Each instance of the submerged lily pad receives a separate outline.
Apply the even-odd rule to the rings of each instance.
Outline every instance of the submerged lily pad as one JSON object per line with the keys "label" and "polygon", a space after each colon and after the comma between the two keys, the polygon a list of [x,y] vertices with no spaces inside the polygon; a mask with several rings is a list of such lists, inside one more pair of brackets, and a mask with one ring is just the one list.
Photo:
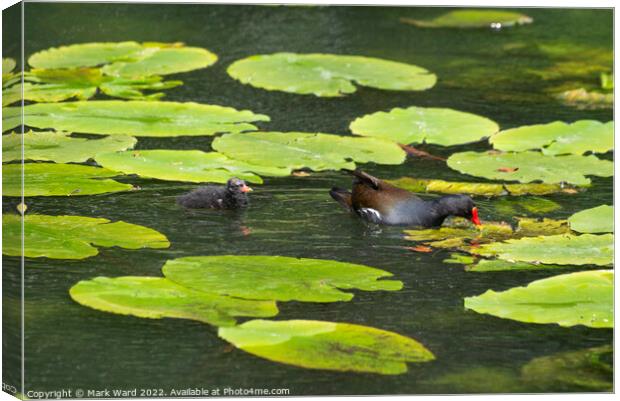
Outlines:
{"label": "submerged lily pad", "polygon": [[538,215],[545,214],[560,209],[561,207],[558,203],[546,198],[529,196],[527,197],[519,197],[515,199],[511,198],[503,198],[493,203],[494,208],[503,215],[512,216],[522,214],[524,213]]}
{"label": "submerged lily pad", "polygon": [[[23,195],[27,197],[32,196],[74,196],[100,194],[132,190],[133,185],[118,182],[108,178],[119,175],[119,173],[107,169],[90,166],[70,164],[40,163],[23,163],[24,180]],[[22,196],[22,164],[4,164],[2,168],[3,172],[3,196]]]}
{"label": "submerged lily pad", "polygon": [[230,76],[245,84],[264,89],[303,94],[312,94],[323,97],[334,97],[355,92],[356,88],[353,82],[359,85],[388,90],[406,90],[417,91],[429,89],[436,84],[436,76],[425,69],[414,65],[370,57],[326,54],[311,54],[277,53],[268,55],[255,55],[236,61],[228,67],[227,71]]}
{"label": "submerged lily pad", "polygon": [[466,297],[464,301],[465,308],[481,313],[493,315],[498,317],[530,323],[555,323],[566,327],[578,325],[583,325],[596,328],[613,328],[614,319],[613,310],[613,282],[614,274],[612,270],[596,270],[559,275],[549,278],[535,281],[524,287],[517,287],[501,292],[489,290],[480,296]]}
{"label": "submerged lily pad", "polygon": [[246,352],[273,361],[313,369],[365,372],[384,374],[401,374],[407,372],[406,362],[427,362],[435,359],[434,355],[420,343],[410,338],[391,332],[370,327],[345,323],[304,320],[272,321],[261,320],[253,320],[234,327],[219,328],[219,336]]}
{"label": "submerged lily pad", "polygon": [[543,391],[549,391],[550,387],[554,391],[600,391],[613,392],[613,347],[608,345],[575,351],[564,352],[536,358],[524,365],[521,369],[521,377],[523,381],[535,386]]}
{"label": "submerged lily pad", "polygon": [[580,211],[569,217],[568,221],[572,230],[583,233],[597,233],[614,232],[614,211],[613,206],[603,205],[600,206]]}
{"label": "submerged lily pad", "polygon": [[366,138],[318,133],[286,132],[254,132],[256,133],[232,134],[224,135],[215,139],[212,144],[213,148],[231,158],[256,165],[293,169],[309,168],[316,171],[331,169],[355,169],[355,162],[361,163],[372,162],[380,164],[399,164],[405,161],[406,153],[395,143],[375,138]]}
{"label": "submerged lily pad", "polygon": [[[159,136],[182,136],[213,135],[217,133],[250,131],[258,129],[249,122],[260,121],[270,121],[268,116],[221,106],[192,103],[108,100],[110,101],[85,101],[28,105],[23,108],[24,124],[29,126],[43,129],[50,128],[61,131],[107,135]],[[21,107],[9,107],[3,109],[3,132],[21,125]]]}
{"label": "submerged lily pad", "polygon": [[269,317],[277,315],[278,311],[275,301],[262,301],[246,300],[196,291],[178,285],[164,278],[156,277],[140,277],[126,276],[113,278],[102,277],[81,281],[72,287],[69,292],[72,299],[82,305],[102,311],[153,319],[166,318],[179,318],[195,320],[218,326],[230,326],[236,323],[234,316]]}
{"label": "submerged lily pad", "polygon": [[271,299],[280,301],[331,302],[352,300],[353,294],[341,291],[340,289],[357,289],[369,291],[383,290],[390,291],[400,290],[403,285],[401,281],[379,279],[392,276],[390,272],[366,266],[327,260],[285,257],[281,256],[236,256],[224,255],[220,256],[186,257],[167,261],[163,268],[164,275],[169,279],[179,284],[196,290],[250,299]]}
{"label": "submerged lily pad", "polygon": [[447,161],[448,166],[462,173],[486,178],[510,181],[531,182],[540,180],[545,183],[558,183],[565,182],[576,185],[585,185],[590,184],[590,180],[584,176],[591,175],[608,177],[613,175],[613,163],[607,160],[601,160],[592,155],[588,156],[573,155],[553,156],[544,155],[540,152],[530,151],[514,153],[503,153],[494,151],[488,152],[470,152],[452,154]]}
{"label": "submerged lily pad", "polygon": [[24,153],[24,160],[52,161],[60,163],[77,162],[84,162],[100,153],[124,150],[133,147],[137,141],[134,137],[119,135],[111,136],[93,140],[91,139],[72,137],[70,132],[37,132],[31,131],[25,134],[12,133],[2,137],[2,162],[22,160],[22,144]]}
{"label": "submerged lily pad", "polygon": [[445,108],[426,108],[413,106],[405,109],[396,107],[388,112],[377,112],[357,118],[350,125],[350,129],[354,134],[391,140],[402,144],[419,143],[429,143],[447,146],[475,142],[492,135],[499,131],[499,126],[493,121],[487,118],[473,114]]}
{"label": "submerged lily pad", "polygon": [[585,234],[577,236],[573,235],[562,234],[549,236],[529,237],[514,239],[482,245],[471,250],[474,253],[487,256],[495,256],[503,260],[566,265],[611,265],[613,261],[613,234],[597,235]]}
{"label": "submerged lily pad", "polygon": [[489,196],[516,195],[528,195],[526,194],[541,195],[562,192],[574,192],[573,188],[567,188],[559,184],[513,184],[470,182],[447,181],[435,179],[421,179],[410,177],[403,177],[398,179],[386,181],[395,186],[414,192],[428,192],[448,194],[465,194]]}
{"label": "submerged lily pad", "polygon": [[[108,247],[117,246],[128,249],[151,248],[166,248],[171,245],[164,235],[152,229],[142,226],[119,221],[113,223],[103,218],[94,218],[79,216],[58,216],[27,214],[24,217],[24,250],[23,255],[27,257],[44,257],[58,259],[82,259],[97,255],[99,250],[94,246]],[[22,255],[21,227],[22,223],[22,216],[8,214],[4,214],[2,223],[5,236],[3,243],[3,254],[14,256]]]}
{"label": "submerged lily pad", "polygon": [[235,177],[255,183],[262,183],[262,179],[254,173],[271,176],[285,176],[290,174],[290,169],[274,167],[252,165],[244,162],[230,159],[222,154],[214,152],[204,152],[197,150],[163,150],[140,150],[104,153],[97,155],[96,160],[103,167],[129,174],[136,174],[143,177],[174,181],[207,182],[225,183],[230,177]]}
{"label": "submerged lily pad", "polygon": [[469,9],[465,10],[455,10],[441,15],[430,20],[421,20],[409,18],[401,18],[402,22],[420,27],[429,28],[492,28],[496,29],[532,23],[533,19],[526,15],[516,12],[501,10],[484,10]]}
{"label": "submerged lily pad", "polygon": [[588,152],[604,153],[613,149],[614,135],[614,121],[603,123],[593,120],[580,120],[570,124],[558,121],[550,123],[519,127],[502,131],[491,137],[489,141],[495,149],[506,151],[521,151],[533,149],[540,149],[543,154],[549,155],[572,154],[582,154]]}

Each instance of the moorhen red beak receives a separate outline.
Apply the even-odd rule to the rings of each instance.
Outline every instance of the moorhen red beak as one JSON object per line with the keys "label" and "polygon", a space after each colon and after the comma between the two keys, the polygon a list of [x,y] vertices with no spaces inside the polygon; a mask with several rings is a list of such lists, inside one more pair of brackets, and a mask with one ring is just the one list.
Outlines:
{"label": "moorhen red beak", "polygon": [[433,200],[425,201],[409,191],[399,188],[359,170],[352,171],[345,170],[354,176],[353,187],[351,192],[345,189],[335,187],[330,190],[330,196],[346,209],[358,215],[367,221],[377,224],[417,226],[422,227],[440,227],[447,216],[459,216],[469,218],[476,226],[481,224],[478,214],[478,211],[470,197],[466,195],[449,195]]}

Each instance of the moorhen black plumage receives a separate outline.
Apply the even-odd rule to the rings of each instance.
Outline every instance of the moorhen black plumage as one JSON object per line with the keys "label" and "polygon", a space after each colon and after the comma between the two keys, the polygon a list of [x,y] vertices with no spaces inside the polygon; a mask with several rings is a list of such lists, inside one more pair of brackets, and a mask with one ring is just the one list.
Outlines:
{"label": "moorhen black plumage", "polygon": [[426,201],[420,198],[413,193],[389,184],[360,170],[352,171],[347,171],[354,176],[352,193],[345,189],[335,187],[330,190],[331,197],[348,210],[357,214],[366,220],[375,224],[396,225],[404,225],[424,227],[439,227],[448,216],[456,216],[465,217],[477,225],[481,224],[478,216],[478,212],[471,198],[466,195],[449,195],[433,200]]}
{"label": "moorhen black plumage", "polygon": [[226,209],[236,209],[246,207],[249,202],[247,193],[253,190],[242,180],[237,178],[230,178],[225,186],[221,186],[211,185],[198,188],[188,193],[177,198],[178,204],[187,208],[203,208]]}

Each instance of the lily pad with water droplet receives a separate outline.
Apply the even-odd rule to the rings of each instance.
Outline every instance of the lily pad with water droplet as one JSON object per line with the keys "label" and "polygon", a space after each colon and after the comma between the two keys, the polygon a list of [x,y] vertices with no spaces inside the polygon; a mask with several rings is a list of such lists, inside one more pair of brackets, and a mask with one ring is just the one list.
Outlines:
{"label": "lily pad with water droplet", "polygon": [[544,155],[539,152],[531,151],[512,153],[503,153],[495,151],[487,152],[470,152],[452,154],[447,161],[448,166],[462,173],[492,179],[511,181],[527,182],[541,181],[545,183],[560,183],[564,182],[576,185],[587,185],[591,182],[585,175],[592,175],[604,177],[613,176],[613,163],[607,160],[601,160],[592,155],[588,156],[573,155],[551,156]]}
{"label": "lily pad with water droplet", "polygon": [[3,162],[7,162],[22,159],[22,144],[25,160],[53,161],[58,163],[79,162],[84,162],[100,153],[124,150],[133,147],[137,141],[134,137],[119,135],[110,136],[99,139],[91,139],[72,137],[71,133],[50,131],[40,132],[31,131],[24,134],[11,133],[2,137],[2,152]]}
{"label": "lily pad with water droplet", "polygon": [[580,120],[569,124],[559,121],[546,124],[523,126],[502,131],[491,137],[489,141],[495,149],[506,151],[521,151],[535,149],[540,149],[543,154],[549,155],[572,154],[583,154],[587,152],[604,153],[613,149],[614,133],[614,121],[603,123],[593,120]]}
{"label": "lily pad with water droplet", "polygon": [[[132,190],[133,185],[113,181],[110,177],[119,176],[118,172],[91,166],[71,164],[39,163],[23,163],[24,179],[23,195],[27,197],[34,196],[78,196],[111,193]],[[3,164],[2,168],[3,174],[3,196],[18,197],[22,195],[22,164]]]}
{"label": "lily pad with water droplet", "polygon": [[515,287],[502,292],[497,292],[490,290],[478,296],[464,298],[465,308],[481,313],[528,323],[535,323],[544,324],[555,323],[567,327],[578,325],[583,325],[596,328],[613,328],[614,319],[613,308],[613,291],[614,272],[610,270],[597,270],[558,275],[550,278],[535,281],[524,287]]}
{"label": "lily pad with water droplet", "polygon": [[604,266],[613,264],[613,234],[598,235],[586,234],[577,236],[568,234],[562,234],[548,236],[528,237],[517,239],[510,239],[503,242],[496,242],[488,244],[483,244],[476,248],[472,248],[470,252],[485,256],[494,256],[504,260],[538,263],[572,265],[595,265]]}
{"label": "lily pad with water droplet", "polygon": [[96,162],[106,168],[128,174],[136,174],[142,177],[173,181],[206,182],[225,183],[228,179],[235,177],[255,183],[262,183],[262,179],[257,174],[272,176],[285,176],[291,173],[291,169],[274,167],[254,165],[240,161],[231,159],[222,154],[215,152],[205,152],[197,150],[174,150],[160,149],[158,150],[137,150],[121,152],[113,152],[103,153],[96,156]]}
{"label": "lily pad with water droplet", "polygon": [[419,363],[434,360],[434,355],[420,343],[408,337],[395,333],[370,327],[345,323],[304,320],[272,321],[261,320],[253,320],[234,327],[219,328],[219,336],[248,353],[276,362],[313,369],[378,373],[379,374],[401,374],[407,372],[407,362]]}
{"label": "lily pad with water droplet", "polygon": [[449,181],[434,179],[422,179],[410,177],[403,177],[395,180],[385,180],[395,186],[414,192],[427,192],[449,194],[464,194],[490,196],[515,195],[526,195],[528,194],[541,195],[568,191],[572,192],[572,188],[565,188],[561,185],[557,184],[512,184],[477,182],[467,182]]}
{"label": "lily pad with water droplet", "polygon": [[195,291],[176,284],[164,278],[158,277],[141,277],[126,276],[113,278],[102,277],[81,281],[74,285],[69,292],[72,299],[84,306],[106,312],[154,319],[165,318],[178,318],[194,320],[218,326],[231,326],[236,323],[235,316],[259,317],[271,317],[277,315],[278,311],[275,301],[257,301],[241,299]]}
{"label": "lily pad with water droplet", "polygon": [[[218,133],[250,131],[258,129],[249,122],[262,121],[269,121],[269,117],[247,111],[240,111],[229,107],[192,103],[135,101],[101,100],[28,105],[23,108],[24,124],[32,127],[62,131],[108,135],[154,136],[154,137],[212,135]],[[21,125],[21,107],[9,107],[3,109],[3,132]]]}
{"label": "lily pad with water droplet", "polygon": [[300,94],[312,94],[323,97],[335,97],[356,92],[355,84],[379,89],[419,91],[429,89],[436,84],[436,76],[425,69],[415,65],[369,57],[328,54],[275,53],[267,55],[255,55],[236,61],[228,67],[227,71],[230,76],[245,84],[264,89],[281,91]]}
{"label": "lily pad with water droplet", "polygon": [[350,125],[350,129],[354,134],[385,139],[403,144],[418,143],[428,143],[446,146],[475,142],[499,132],[499,126],[493,121],[487,118],[473,114],[445,108],[426,108],[413,106],[405,109],[396,107],[388,112],[377,112],[357,118]]}
{"label": "lily pad with water droplet", "polygon": [[234,159],[257,165],[294,169],[309,168],[316,171],[331,169],[355,169],[355,162],[362,163],[372,162],[380,164],[400,164],[405,161],[406,154],[397,144],[377,138],[366,138],[318,133],[286,132],[254,132],[256,133],[232,134],[224,135],[215,139],[211,145],[214,149]]}
{"label": "lily pad with water droplet", "polygon": [[223,255],[215,256],[185,257],[167,261],[163,268],[164,275],[169,279],[179,284],[196,290],[250,299],[260,299],[284,301],[325,302],[350,301],[354,295],[340,289],[356,289],[368,291],[384,290],[389,291],[401,290],[403,283],[395,280],[379,280],[393,275],[389,272],[366,266],[329,260],[284,257],[280,256],[239,256]]}
{"label": "lily pad with water droplet", "polygon": [[516,12],[501,10],[485,10],[467,9],[465,10],[454,10],[429,20],[421,20],[409,18],[401,18],[402,22],[424,28],[499,28],[532,23],[533,19],[526,15]]}
{"label": "lily pad with water droplet", "polygon": [[614,213],[613,206],[605,205],[600,206],[580,211],[569,217],[568,221],[572,230],[583,233],[597,233],[614,232]]}
{"label": "lily pad with water droplet", "polygon": [[[58,216],[27,214],[24,217],[24,250],[23,255],[27,257],[44,257],[56,259],[82,259],[97,255],[99,251],[96,246],[103,247],[111,247],[116,246],[128,249],[151,248],[166,248],[171,245],[164,235],[150,228],[121,221],[113,223],[106,219],[77,216]],[[7,214],[3,214],[3,255],[18,256],[22,255],[21,227],[22,223],[22,216]]]}

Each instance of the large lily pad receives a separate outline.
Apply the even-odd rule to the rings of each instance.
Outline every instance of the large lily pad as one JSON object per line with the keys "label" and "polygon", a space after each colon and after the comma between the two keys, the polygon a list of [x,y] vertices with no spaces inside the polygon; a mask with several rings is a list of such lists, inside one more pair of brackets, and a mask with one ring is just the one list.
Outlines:
{"label": "large lily pad", "polygon": [[[103,218],[94,218],[79,216],[58,216],[28,214],[24,215],[24,250],[23,255],[27,257],[44,257],[58,259],[82,259],[97,255],[99,250],[94,246],[108,247],[117,246],[128,249],[151,248],[167,248],[170,244],[164,235],[150,228],[121,221],[113,223]],[[21,225],[23,216],[4,214],[2,223],[4,236],[3,247],[3,254],[14,256],[22,256]]]}
{"label": "large lily pad", "polygon": [[[217,133],[250,131],[258,129],[249,122],[260,121],[270,121],[268,116],[221,106],[193,103],[134,101],[125,101],[111,100],[109,101],[84,101],[44,104],[46,103],[28,105],[23,108],[25,125],[43,129],[50,128],[60,131],[109,135],[160,136],[181,136],[212,135]],[[21,107],[8,107],[3,110],[3,132],[21,125]]]}
{"label": "large lily pad", "polygon": [[614,274],[612,270],[596,270],[559,275],[549,278],[535,281],[524,287],[517,287],[501,292],[489,290],[482,295],[464,298],[464,306],[477,312],[529,323],[556,323],[562,326],[567,326],[583,325],[596,328],[612,328],[614,323],[613,306],[613,282]]}
{"label": "large lily pad", "polygon": [[429,28],[491,28],[498,29],[503,27],[507,27],[532,23],[533,19],[526,15],[516,12],[501,10],[484,10],[469,9],[465,10],[455,10],[441,15],[430,20],[421,20],[409,18],[401,18],[402,22],[420,27]]}
{"label": "large lily pad", "polygon": [[72,287],[69,292],[73,300],[85,306],[102,311],[153,319],[166,318],[179,318],[195,320],[218,326],[230,326],[236,323],[234,316],[269,317],[277,315],[278,311],[275,301],[260,301],[246,300],[196,291],[178,285],[164,278],[156,277],[140,277],[126,276],[113,278],[102,277],[81,281]]}
{"label": "large lily pad", "polygon": [[553,156],[544,155],[540,152],[530,151],[514,153],[503,153],[495,151],[488,152],[464,152],[451,155],[447,161],[448,166],[462,173],[491,179],[526,182],[541,181],[545,183],[559,183],[564,182],[576,185],[587,185],[591,182],[585,175],[592,175],[608,177],[613,175],[613,163],[607,160],[601,160],[592,155],[588,156],[573,155]]}
{"label": "large lily pad", "polygon": [[425,69],[414,65],[368,57],[326,54],[311,54],[277,53],[268,55],[256,55],[239,60],[230,65],[227,70],[228,74],[235,79],[258,88],[302,94],[312,94],[323,97],[334,97],[355,92],[356,88],[353,82],[359,85],[388,90],[408,90],[417,91],[429,89],[436,83],[436,76]]}
{"label": "large lily pad", "polygon": [[317,133],[287,132],[257,132],[253,133],[223,135],[215,139],[211,145],[214,149],[234,159],[257,165],[294,169],[309,168],[316,171],[331,169],[355,169],[355,162],[363,163],[372,162],[382,164],[399,164],[405,161],[406,153],[395,143],[375,138],[365,138]]}
{"label": "large lily pad", "polygon": [[402,177],[402,178],[391,180],[385,180],[393,185],[414,192],[427,192],[449,194],[464,194],[490,196],[515,195],[524,195],[528,194],[537,195],[541,195],[562,192],[566,192],[571,193],[576,192],[571,188],[567,188],[559,184],[511,184],[480,182],[466,182],[448,181],[436,179],[422,179],[410,177]]}
{"label": "large lily pad", "polygon": [[570,124],[559,121],[550,123],[519,127],[502,131],[491,137],[489,141],[493,144],[494,148],[503,151],[521,151],[533,149],[540,149],[542,153],[548,155],[571,154],[582,154],[588,152],[604,153],[613,149],[614,135],[614,121],[603,123],[592,120],[580,120]]}
{"label": "large lily pad", "polygon": [[420,343],[410,338],[391,332],[370,327],[344,323],[304,320],[275,321],[253,320],[238,326],[219,328],[219,336],[247,352],[272,361],[313,369],[366,372],[385,374],[401,374],[407,371],[406,362],[426,362],[435,359],[434,355]]}
{"label": "large lily pad", "polygon": [[597,233],[614,232],[614,213],[613,206],[602,205],[600,206],[588,209],[578,212],[569,217],[568,221],[572,230],[583,233]]}
{"label": "large lily pad", "polygon": [[274,167],[253,165],[240,161],[230,159],[224,155],[216,152],[204,152],[197,150],[139,150],[134,151],[102,153],[96,157],[96,161],[103,167],[129,174],[135,174],[145,177],[174,181],[207,182],[225,183],[230,177],[235,177],[255,183],[262,183],[262,179],[254,173],[271,176],[285,176],[290,174],[290,169]]}
{"label": "large lily pad", "polygon": [[[70,164],[40,163],[24,163],[23,168],[24,180],[23,195],[27,197],[32,196],[74,196],[100,194],[132,190],[133,185],[118,182],[108,178],[119,175],[119,173],[107,169],[90,166]],[[3,172],[3,196],[22,196],[22,164],[4,164],[2,168]]]}
{"label": "large lily pad", "polygon": [[515,239],[511,239],[504,242],[499,242],[484,244],[477,248],[472,248],[471,252],[486,256],[495,256],[503,260],[566,265],[611,265],[613,261],[613,234],[599,235],[585,234],[577,236],[566,234],[548,236],[530,237]]}
{"label": "large lily pad", "polygon": [[163,268],[164,275],[169,279],[181,285],[197,290],[250,299],[260,299],[286,301],[326,302],[347,301],[353,299],[353,294],[341,291],[340,289],[357,289],[369,291],[384,290],[391,291],[400,290],[403,285],[401,281],[379,279],[392,276],[390,272],[366,266],[327,260],[285,257],[281,256],[236,256],[225,255],[219,256],[185,257],[167,261]]}
{"label": "large lily pad", "polygon": [[538,388],[542,391],[548,391],[551,387],[556,391],[602,391],[613,392],[613,347],[608,345],[575,351],[564,352],[536,358],[524,365],[521,369],[521,377],[523,381]]}
{"label": "large lily pad", "polygon": [[418,143],[429,143],[448,146],[478,141],[499,131],[499,126],[493,121],[487,118],[473,114],[445,108],[426,108],[413,106],[405,109],[401,108],[396,108],[386,112],[378,112],[355,119],[350,125],[351,131],[358,135],[374,137],[390,140],[403,144]]}
{"label": "large lily pad", "polygon": [[2,137],[2,161],[5,162],[22,159],[22,144],[24,153],[24,160],[52,161],[60,163],[77,162],[84,162],[100,153],[124,150],[133,147],[137,141],[134,137],[119,135],[110,136],[95,140],[91,139],[72,137],[71,133],[61,132],[37,132],[31,131],[25,134],[12,133]]}
{"label": "large lily pad", "polygon": [[139,58],[140,54],[145,48],[137,42],[128,41],[126,42],[86,43],[47,49],[33,54],[28,58],[28,64],[35,68],[61,68],[92,67],[116,61],[125,60],[133,60]]}

